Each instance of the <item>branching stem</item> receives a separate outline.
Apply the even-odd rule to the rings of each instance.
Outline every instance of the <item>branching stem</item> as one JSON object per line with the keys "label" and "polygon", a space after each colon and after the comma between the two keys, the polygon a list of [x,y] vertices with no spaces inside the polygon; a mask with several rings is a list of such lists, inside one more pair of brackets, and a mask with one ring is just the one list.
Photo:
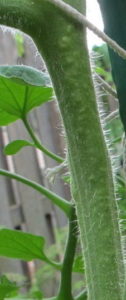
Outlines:
{"label": "branching stem", "polygon": [[33,141],[36,147],[40,150],[45,154],[50,157],[56,161],[60,163],[64,162],[64,159],[59,156],[58,156],[50,151],[42,145],[38,138],[36,136],[29,123],[26,117],[22,118],[22,120],[24,124],[24,125]]}
{"label": "branching stem", "polygon": [[22,176],[18,174],[15,174],[11,172],[1,169],[0,170],[0,175],[7,177],[9,177],[11,179],[15,179],[17,181],[22,182],[22,183],[31,187],[39,192],[45,196],[53,202],[53,204],[57,205],[58,207],[62,209],[67,216],[70,217],[72,206],[72,204],[61,197],[50,191],[43,186]]}

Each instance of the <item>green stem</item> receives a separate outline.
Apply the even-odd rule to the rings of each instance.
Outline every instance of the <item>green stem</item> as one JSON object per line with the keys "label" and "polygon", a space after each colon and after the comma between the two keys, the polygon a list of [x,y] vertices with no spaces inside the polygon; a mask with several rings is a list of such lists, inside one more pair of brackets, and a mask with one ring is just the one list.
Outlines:
{"label": "green stem", "polygon": [[55,263],[57,262],[51,261],[46,255],[46,262],[57,270],[61,271],[62,267],[63,266],[59,263]]}
{"label": "green stem", "polygon": [[24,184],[29,186],[36,190],[45,196],[53,202],[53,204],[57,205],[58,207],[62,209],[67,216],[70,217],[71,214],[72,204],[61,197],[56,195],[56,194],[50,191],[41,185],[22,176],[18,174],[15,174],[11,172],[1,169],[0,170],[0,175],[5,176],[23,183]]}
{"label": "green stem", "polygon": [[64,159],[51,152],[43,146],[34,133],[34,132],[31,127],[26,117],[23,117],[22,120],[24,124],[24,125],[26,128],[34,143],[36,147],[48,156],[55,160],[56,161],[60,163],[64,162]]}
{"label": "green stem", "polygon": [[[112,170],[109,155],[100,121],[98,110],[96,97],[91,76],[91,71],[86,40],[86,30],[76,24],[52,8],[54,7],[48,7],[44,17],[48,19],[51,8],[51,17],[50,22],[45,22],[45,36],[43,32],[41,39],[36,36],[34,37],[37,45],[45,60],[54,86],[65,128],[66,136],[68,144],[68,156],[71,173],[71,191],[76,207],[85,264],[88,296],[88,300],[122,300],[122,284],[124,280],[124,267],[120,231],[118,221],[118,215],[114,189]],[[76,2],[72,0],[70,1],[81,9],[83,5],[81,1]]]}
{"label": "green stem", "polygon": [[72,210],[71,215],[69,222],[69,230],[68,239],[65,252],[64,258],[62,266],[61,275],[61,279],[60,288],[57,300],[73,300],[72,293],[72,267],[73,265],[76,248],[77,242],[77,222],[76,218],[75,209],[73,206]]}

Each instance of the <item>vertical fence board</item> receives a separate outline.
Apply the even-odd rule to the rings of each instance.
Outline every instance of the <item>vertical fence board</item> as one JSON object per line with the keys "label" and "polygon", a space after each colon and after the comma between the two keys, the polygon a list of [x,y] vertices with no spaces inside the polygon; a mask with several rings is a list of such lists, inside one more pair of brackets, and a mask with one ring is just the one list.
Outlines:
{"label": "vertical fence board", "polygon": [[[48,233],[46,228],[45,219],[45,214],[44,207],[45,197],[43,196],[33,189],[27,186],[20,183],[17,183],[19,192],[25,220],[26,224],[27,230],[37,234],[45,234],[48,238]],[[40,178],[39,174],[39,170],[37,165],[36,156],[34,148],[29,147],[25,147],[27,148],[23,149],[17,154],[13,157],[13,160],[16,173],[18,173],[26,177],[39,183],[42,183],[42,178]],[[28,139],[28,136],[22,125],[21,121],[17,121],[16,124],[9,126],[8,131],[10,139],[10,140],[14,140],[18,138]],[[48,202],[48,206],[50,207],[50,205]],[[46,201],[48,201],[47,198]]]}
{"label": "vertical fence board", "polygon": [[[13,229],[13,221],[11,218],[9,202],[10,202],[10,198],[14,196],[10,193],[11,191],[11,187],[8,179],[6,179],[2,177],[0,177],[0,226],[2,226]],[[20,261],[1,258],[0,259],[0,274],[4,273],[3,272],[3,271],[9,273],[19,273],[19,274],[23,272],[22,265]],[[2,146],[2,142],[1,129],[0,131],[0,141],[1,139],[0,146],[0,150],[1,148],[0,155],[0,168],[5,168],[6,166],[4,158],[2,152],[3,144]]]}
{"label": "vertical fence board", "polygon": [[[36,110],[36,114],[38,125],[38,132],[42,142],[45,146],[53,152],[59,155],[63,156],[63,151],[61,151],[61,141],[62,139],[58,137],[58,133],[56,136],[56,130],[57,126],[61,125],[58,120],[57,115],[55,111],[55,104],[51,102],[43,105],[43,106]],[[55,177],[54,184],[49,184],[50,188],[56,193],[67,199],[69,199],[70,195],[66,188],[65,189],[65,185],[61,179],[59,174],[58,173]],[[60,227],[66,225],[66,219],[62,212],[56,206],[55,209],[56,217],[57,221],[57,225]],[[44,154],[44,158],[46,163],[46,168],[53,168],[57,166],[57,162],[53,160],[45,155]],[[60,132],[61,134],[61,129]]]}

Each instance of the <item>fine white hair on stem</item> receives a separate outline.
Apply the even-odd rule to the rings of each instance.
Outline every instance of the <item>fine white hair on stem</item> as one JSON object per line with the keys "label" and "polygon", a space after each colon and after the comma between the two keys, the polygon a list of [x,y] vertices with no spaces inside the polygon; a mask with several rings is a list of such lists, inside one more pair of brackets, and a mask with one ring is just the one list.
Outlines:
{"label": "fine white hair on stem", "polygon": [[114,119],[119,117],[119,110],[118,109],[114,111],[109,114],[105,119],[106,122],[109,122]]}
{"label": "fine white hair on stem", "polygon": [[103,88],[110,94],[115,98],[117,99],[118,97],[116,91],[103,79],[95,72],[94,71],[94,75],[95,79],[99,82],[97,83],[100,83],[101,88]]}

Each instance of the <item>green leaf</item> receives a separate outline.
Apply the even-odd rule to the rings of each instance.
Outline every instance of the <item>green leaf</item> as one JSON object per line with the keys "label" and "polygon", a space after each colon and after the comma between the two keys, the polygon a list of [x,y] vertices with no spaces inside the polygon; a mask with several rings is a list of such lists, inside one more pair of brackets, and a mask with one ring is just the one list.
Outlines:
{"label": "green leaf", "polygon": [[7,155],[13,155],[20,151],[23,147],[30,146],[34,146],[34,144],[28,141],[24,140],[17,140],[13,141],[5,146],[4,149],[4,154]]}
{"label": "green leaf", "polygon": [[48,262],[48,259],[44,253],[44,247],[45,241],[43,237],[34,235],[32,234],[26,233],[19,231],[7,229],[0,229],[0,256],[11,258],[21,259],[25,261],[30,261],[34,259],[39,259]]}
{"label": "green leaf", "polygon": [[18,118],[18,117],[11,115],[10,114],[6,112],[1,109],[0,110],[0,126],[5,126],[16,121]]}
{"label": "green leaf", "polygon": [[0,123],[1,126],[7,125],[12,122],[20,118],[23,118],[29,111],[38,106],[50,100],[51,100],[53,94],[53,90],[51,86],[50,80],[48,75],[43,72],[40,72],[35,69],[29,67],[23,66],[1,66],[0,69],[0,118],[1,116]]}
{"label": "green leaf", "polygon": [[5,275],[4,275],[0,277],[0,300],[4,300],[6,296],[7,297],[10,296],[12,292],[14,292],[18,290],[19,289],[14,282],[9,281]]}
{"label": "green leaf", "polygon": [[83,257],[84,256],[80,255],[76,257],[73,265],[73,272],[84,273],[84,262]]}

